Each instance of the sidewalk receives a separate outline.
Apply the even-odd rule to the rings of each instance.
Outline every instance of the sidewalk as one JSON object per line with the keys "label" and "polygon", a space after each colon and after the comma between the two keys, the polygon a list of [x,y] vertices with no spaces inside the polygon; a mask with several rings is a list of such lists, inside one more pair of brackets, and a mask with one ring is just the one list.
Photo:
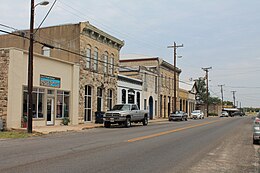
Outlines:
{"label": "sidewalk", "polygon": [[[73,125],[65,126],[61,125],[53,126],[49,126],[33,127],[33,131],[36,132],[44,134],[55,133],[59,132],[74,131],[79,131],[87,129],[98,128],[104,127],[104,125],[102,124],[97,124],[89,122],[89,123],[82,124],[78,125]],[[154,120],[149,120],[149,123],[161,122],[168,121],[168,119],[152,119]]]}

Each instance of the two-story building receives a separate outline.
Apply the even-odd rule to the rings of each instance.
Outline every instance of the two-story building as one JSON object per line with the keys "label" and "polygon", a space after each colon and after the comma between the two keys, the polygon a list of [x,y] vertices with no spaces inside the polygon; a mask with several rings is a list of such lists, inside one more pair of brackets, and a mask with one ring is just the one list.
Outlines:
{"label": "two-story building", "polygon": [[[33,108],[34,116],[33,118],[34,126],[41,125],[54,125],[59,123],[62,118],[69,117],[73,124],[77,124],[87,122],[93,122],[95,111],[105,111],[110,108],[117,102],[117,81],[119,61],[119,54],[124,42],[95,27],[88,22],[82,22],[74,24],[68,24],[41,28],[35,33],[34,54],[40,57],[34,59],[43,59],[44,63],[40,64],[35,63],[34,71],[34,93]],[[27,93],[27,61],[26,56],[29,45],[29,31],[24,31],[18,31],[12,34],[0,35],[0,48],[6,48],[13,47],[17,48],[23,52],[11,54],[13,63],[16,65],[15,67],[10,64],[7,72],[2,71],[6,68],[1,68],[1,79],[8,77],[13,70],[20,71],[23,80],[17,83],[16,89],[19,95],[23,95],[21,99],[16,100],[7,93],[8,89],[11,85],[6,86],[7,89],[0,90],[0,96],[6,100],[0,103],[0,108],[2,110],[2,117],[6,120],[7,128],[18,127],[18,122],[9,124],[13,120],[12,116],[19,116],[10,113],[8,110],[19,104],[23,113],[19,114],[20,117],[27,114],[26,106],[28,101],[26,91]],[[17,66],[16,62],[23,61],[19,68],[13,69]],[[79,93],[72,96],[77,98],[71,98],[72,90]],[[2,53],[2,57],[9,57],[9,53]],[[71,113],[70,109],[74,109],[76,105],[78,110]],[[16,80],[19,76],[14,75],[11,80]],[[6,59],[2,58],[0,63],[4,64]],[[66,64],[71,67],[64,67],[59,63]],[[16,54],[23,54],[16,58]],[[7,50],[1,50],[4,52],[10,52]],[[42,123],[34,123],[38,121]],[[45,44],[38,44],[40,42]],[[77,116],[72,120],[71,118]]]}
{"label": "two-story building", "polygon": [[[169,63],[158,57],[151,57],[135,55],[122,55],[120,58],[120,67],[122,68],[129,69],[129,67],[135,67],[139,70],[119,71],[124,75],[134,77],[143,80],[143,93],[146,89],[149,93],[143,98],[148,100],[144,101],[144,105],[148,105],[149,108],[153,107],[153,111],[149,110],[150,114],[154,112],[156,118],[167,118],[172,111],[174,106],[174,72],[175,70],[177,75],[176,81],[179,81],[179,77],[181,70],[177,68],[175,69],[173,65]],[[179,82],[177,82],[177,96],[178,94]],[[138,69],[139,66],[143,66],[143,68]],[[155,95],[148,95],[155,92]],[[148,76],[152,79],[147,80]]]}

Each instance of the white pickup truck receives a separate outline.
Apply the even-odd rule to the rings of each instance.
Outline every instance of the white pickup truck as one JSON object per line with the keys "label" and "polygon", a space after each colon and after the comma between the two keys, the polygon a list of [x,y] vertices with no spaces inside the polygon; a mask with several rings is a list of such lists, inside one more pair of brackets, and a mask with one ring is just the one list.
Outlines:
{"label": "white pickup truck", "polygon": [[118,104],[114,106],[112,110],[106,112],[103,118],[105,127],[108,128],[112,125],[110,124],[116,124],[123,125],[126,127],[130,127],[132,122],[136,123],[141,122],[142,122],[145,127],[148,123],[148,111],[143,110],[139,110],[138,106],[135,104]]}

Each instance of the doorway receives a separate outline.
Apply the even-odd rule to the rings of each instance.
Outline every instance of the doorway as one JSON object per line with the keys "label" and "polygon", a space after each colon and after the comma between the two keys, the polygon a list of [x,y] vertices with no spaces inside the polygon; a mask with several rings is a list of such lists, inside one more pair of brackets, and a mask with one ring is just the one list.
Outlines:
{"label": "doorway", "polygon": [[150,119],[153,119],[153,99],[151,95],[149,98],[149,113]]}
{"label": "doorway", "polygon": [[47,98],[47,125],[54,125],[54,98]]}

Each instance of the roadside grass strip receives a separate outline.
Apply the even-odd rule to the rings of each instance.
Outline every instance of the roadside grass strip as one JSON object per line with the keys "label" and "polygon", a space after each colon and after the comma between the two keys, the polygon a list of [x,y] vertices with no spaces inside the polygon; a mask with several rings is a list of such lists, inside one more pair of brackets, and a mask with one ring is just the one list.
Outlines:
{"label": "roadside grass strip", "polygon": [[42,135],[39,133],[34,133],[30,134],[25,131],[2,131],[4,132],[0,132],[0,139],[11,139],[22,138],[26,138],[34,136],[38,136]]}
{"label": "roadside grass strip", "polygon": [[209,122],[193,125],[185,127],[172,130],[162,132],[149,135],[145,136],[143,136],[127,140],[126,142],[132,143],[130,142],[135,142],[143,140],[152,138],[157,137],[168,134],[176,132],[185,130],[197,127],[204,126],[206,125],[215,123],[220,121],[222,120],[217,120]]}

